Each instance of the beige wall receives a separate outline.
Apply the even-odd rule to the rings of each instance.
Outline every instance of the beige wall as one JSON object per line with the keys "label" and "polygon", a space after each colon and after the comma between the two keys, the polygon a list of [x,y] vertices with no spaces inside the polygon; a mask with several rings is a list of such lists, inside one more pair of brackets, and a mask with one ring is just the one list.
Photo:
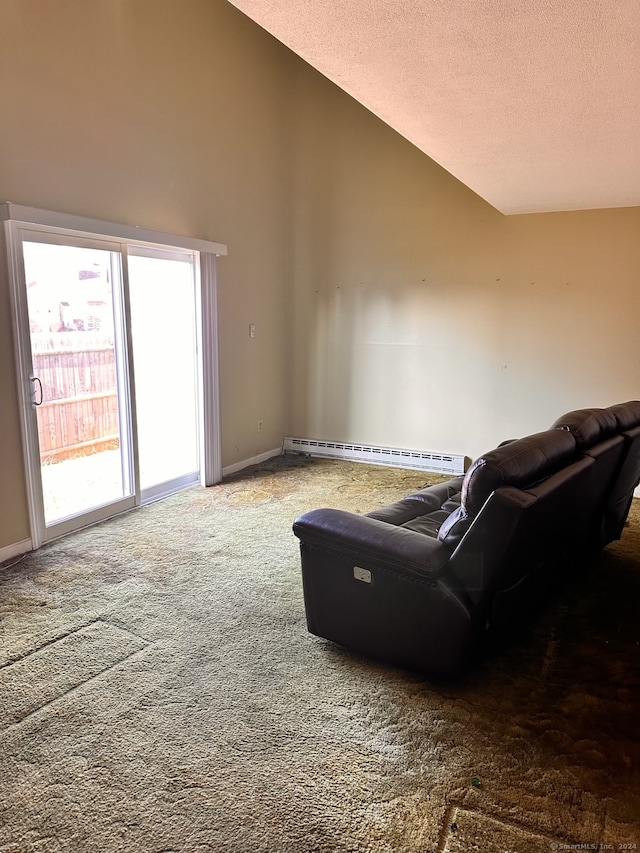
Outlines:
{"label": "beige wall", "polygon": [[604,405],[639,396],[640,338],[636,332],[640,306],[640,208],[504,217],[311,70],[298,65],[292,200],[292,275],[294,283],[294,372],[289,422],[293,434],[314,438],[367,442],[465,454],[473,458],[502,439],[545,428],[569,408]]}
{"label": "beige wall", "polygon": [[[221,0],[58,0],[3,0],[0,36],[0,199],[226,242],[230,255],[219,262],[223,461],[226,467],[281,445],[283,434],[373,442],[476,455],[503,438],[546,427],[562,410],[638,397],[639,209],[505,218]],[[1,480],[0,548],[28,536],[5,277],[0,292]],[[257,338],[247,336],[251,322],[257,324]]]}
{"label": "beige wall", "polygon": [[[286,367],[288,327],[286,321],[287,182],[289,150],[287,113],[291,55],[223,0],[59,0],[1,0],[0,53],[0,200],[227,242],[230,254],[218,262],[223,465],[227,466],[280,446],[286,429]],[[0,389],[2,396],[0,463],[0,547],[26,538],[28,531],[10,341],[7,288],[3,267],[0,295]],[[247,327],[256,323],[257,336],[250,340]],[[257,433],[257,420],[265,422],[263,432]]]}

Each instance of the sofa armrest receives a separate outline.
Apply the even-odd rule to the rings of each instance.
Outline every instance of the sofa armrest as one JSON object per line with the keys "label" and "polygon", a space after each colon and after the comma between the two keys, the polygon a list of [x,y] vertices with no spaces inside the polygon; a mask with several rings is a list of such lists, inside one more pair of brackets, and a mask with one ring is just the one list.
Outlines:
{"label": "sofa armrest", "polygon": [[397,572],[424,578],[436,577],[441,574],[448,564],[452,549],[442,543],[423,534],[368,517],[336,509],[317,509],[304,514],[294,521],[293,529],[296,536],[305,544],[335,551],[357,562],[382,565]]}

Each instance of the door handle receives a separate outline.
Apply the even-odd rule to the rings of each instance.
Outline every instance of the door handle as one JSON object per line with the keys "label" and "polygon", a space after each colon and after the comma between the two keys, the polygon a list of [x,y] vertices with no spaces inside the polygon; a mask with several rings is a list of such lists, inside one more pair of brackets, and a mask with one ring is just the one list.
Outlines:
{"label": "door handle", "polygon": [[[33,401],[34,405],[38,406],[42,405],[43,401],[43,390],[41,380],[36,375],[31,379],[34,384],[34,388]],[[36,382],[39,389],[39,400],[36,399]]]}

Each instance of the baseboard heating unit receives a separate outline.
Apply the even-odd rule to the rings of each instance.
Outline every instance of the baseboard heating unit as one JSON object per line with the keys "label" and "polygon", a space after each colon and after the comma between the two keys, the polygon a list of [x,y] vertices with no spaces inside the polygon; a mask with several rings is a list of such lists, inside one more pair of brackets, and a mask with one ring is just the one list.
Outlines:
{"label": "baseboard heating unit", "polygon": [[284,437],[283,452],[294,452],[327,458],[335,458],[429,471],[442,474],[461,475],[465,474],[465,457],[460,455],[351,443],[335,442],[289,437]]}

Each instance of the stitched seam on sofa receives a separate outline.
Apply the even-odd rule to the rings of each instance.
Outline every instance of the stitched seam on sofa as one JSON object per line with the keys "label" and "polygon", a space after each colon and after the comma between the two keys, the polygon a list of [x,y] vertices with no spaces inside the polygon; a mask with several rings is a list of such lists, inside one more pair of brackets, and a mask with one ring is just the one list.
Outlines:
{"label": "stitched seam on sofa", "polygon": [[[405,573],[381,563],[374,559],[366,559],[367,567],[399,580],[430,588],[434,587],[447,567],[448,566],[444,565],[430,576],[420,576],[413,573],[413,570],[407,569]],[[318,551],[339,559],[345,562],[345,558],[340,552],[318,545],[308,545],[310,549]],[[349,560],[354,559],[353,566],[357,565],[357,557],[352,557],[349,554]],[[455,590],[450,590],[455,595]]]}

